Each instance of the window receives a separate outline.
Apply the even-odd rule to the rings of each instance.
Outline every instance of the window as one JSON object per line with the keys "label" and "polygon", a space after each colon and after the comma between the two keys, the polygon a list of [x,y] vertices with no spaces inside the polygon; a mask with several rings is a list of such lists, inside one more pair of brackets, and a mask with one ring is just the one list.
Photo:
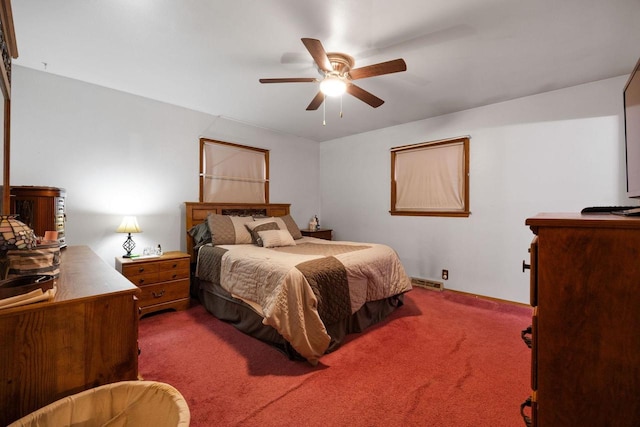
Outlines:
{"label": "window", "polygon": [[262,149],[209,139],[200,138],[200,202],[258,203],[269,203],[269,150]]}
{"label": "window", "polygon": [[469,136],[391,148],[391,215],[422,216],[469,216]]}

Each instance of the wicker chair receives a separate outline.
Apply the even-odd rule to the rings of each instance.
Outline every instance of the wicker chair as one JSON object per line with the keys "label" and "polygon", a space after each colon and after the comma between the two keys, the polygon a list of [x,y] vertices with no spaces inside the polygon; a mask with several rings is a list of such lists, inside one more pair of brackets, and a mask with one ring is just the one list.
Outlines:
{"label": "wicker chair", "polygon": [[123,381],[97,387],[63,398],[27,415],[11,424],[10,427],[65,426],[81,426],[85,427],[102,426],[108,427],[125,426],[186,427],[190,425],[190,412],[187,404],[180,392],[168,384],[150,381]]}

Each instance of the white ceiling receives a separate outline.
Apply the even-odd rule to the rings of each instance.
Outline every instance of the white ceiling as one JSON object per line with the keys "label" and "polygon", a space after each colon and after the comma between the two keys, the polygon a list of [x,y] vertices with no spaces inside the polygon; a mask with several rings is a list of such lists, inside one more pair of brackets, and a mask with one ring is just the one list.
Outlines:
{"label": "white ceiling", "polygon": [[[543,92],[630,73],[640,55],[640,0],[165,0],[14,0],[12,4],[19,57],[15,64],[64,76],[319,141],[327,140]],[[344,118],[339,118],[340,98],[329,98],[326,103],[326,127],[323,123],[323,107],[311,112],[304,110],[318,90],[317,83],[259,84],[258,78],[287,77],[320,77],[300,38],[318,38],[327,50],[347,53],[355,57],[357,67],[404,57],[408,71],[357,81],[358,85],[387,102],[376,109],[346,94],[343,99]]]}

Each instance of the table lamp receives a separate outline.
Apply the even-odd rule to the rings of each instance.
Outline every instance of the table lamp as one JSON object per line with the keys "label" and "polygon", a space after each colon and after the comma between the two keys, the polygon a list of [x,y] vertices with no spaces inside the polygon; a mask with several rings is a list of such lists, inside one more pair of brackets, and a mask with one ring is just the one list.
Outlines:
{"label": "table lamp", "polygon": [[125,216],[122,221],[122,222],[115,232],[124,233],[128,233],[128,236],[122,246],[126,253],[123,257],[126,258],[131,258],[132,256],[131,252],[135,248],[135,244],[131,237],[131,233],[137,233],[142,232],[138,224],[135,216]]}
{"label": "table lamp", "polygon": [[10,262],[7,253],[10,250],[21,249],[30,249],[36,246],[37,243],[35,234],[33,230],[25,224],[16,219],[15,215],[2,215],[0,218],[0,279],[3,280],[7,278]]}

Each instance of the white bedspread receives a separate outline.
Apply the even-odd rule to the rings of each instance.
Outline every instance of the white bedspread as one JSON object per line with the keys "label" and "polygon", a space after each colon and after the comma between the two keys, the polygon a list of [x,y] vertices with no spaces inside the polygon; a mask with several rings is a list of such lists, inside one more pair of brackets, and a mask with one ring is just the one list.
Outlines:
{"label": "white bedspread", "polygon": [[[305,255],[282,252],[277,249],[268,249],[252,245],[222,245],[227,251],[222,258],[220,281],[221,286],[229,292],[242,298],[256,303],[261,307],[264,318],[263,323],[274,327],[293,347],[302,356],[315,365],[329,346],[330,338],[317,310],[317,300],[306,278],[295,266],[303,262],[323,257],[323,255]],[[334,255],[346,268],[352,314],[361,308],[365,302],[379,300],[411,290],[411,284],[395,251],[388,246],[377,244],[349,242],[335,242],[305,237],[295,243],[336,244],[358,246],[359,250]]]}

